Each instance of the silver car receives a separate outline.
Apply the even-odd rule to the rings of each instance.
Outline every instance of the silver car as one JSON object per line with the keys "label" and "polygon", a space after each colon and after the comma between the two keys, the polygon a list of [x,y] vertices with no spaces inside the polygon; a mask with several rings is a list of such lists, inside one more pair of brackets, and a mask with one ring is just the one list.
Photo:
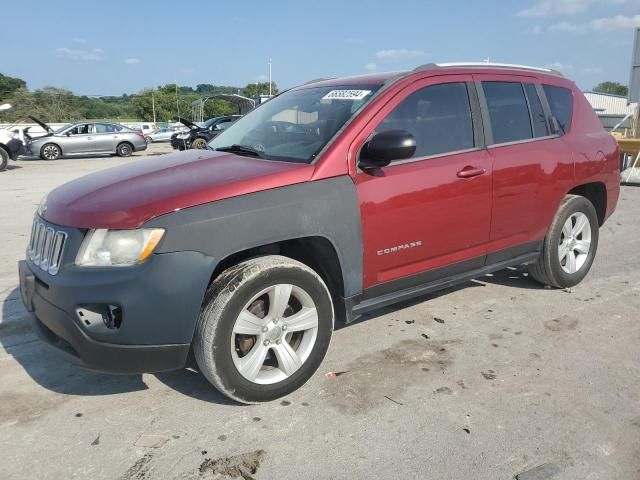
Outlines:
{"label": "silver car", "polygon": [[124,157],[128,156],[137,151],[141,151],[147,149],[147,144],[143,134],[118,124],[108,122],[86,121],[67,125],[55,130],[34,117],[30,117],[48,133],[44,136],[30,139],[26,144],[27,151],[34,155],[40,156],[43,160],[55,160],[63,156],[103,154],[114,154]]}
{"label": "silver car", "polygon": [[147,143],[158,142],[169,142],[173,134],[177,132],[177,130],[173,128],[169,127],[167,128],[162,128],[155,131],[151,133],[146,134],[145,138],[147,141]]}

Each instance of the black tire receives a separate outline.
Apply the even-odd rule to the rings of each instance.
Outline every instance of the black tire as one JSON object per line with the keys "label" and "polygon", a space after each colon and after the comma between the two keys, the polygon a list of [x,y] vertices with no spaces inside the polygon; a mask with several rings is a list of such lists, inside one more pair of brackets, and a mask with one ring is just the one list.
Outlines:
{"label": "black tire", "polygon": [[[302,386],[314,373],[322,362],[328,348],[333,331],[334,315],[332,299],[326,285],[317,273],[302,263],[283,256],[265,256],[251,259],[229,268],[220,274],[207,290],[202,311],[196,326],[193,344],[193,349],[198,366],[207,379],[224,395],[241,403],[256,403],[270,401],[285,396]],[[304,291],[313,300],[317,314],[317,333],[308,355],[299,368],[282,380],[274,383],[258,384],[244,377],[234,363],[234,356],[241,354],[236,346],[232,351],[233,330],[240,313],[255,296],[267,288],[283,284],[291,285]],[[272,358],[276,357],[273,343],[267,350]],[[256,336],[250,349],[259,346],[260,338]],[[284,315],[281,324],[285,325],[288,315]],[[280,367],[279,362],[272,371]]]}
{"label": "black tire", "polygon": [[192,142],[191,147],[193,149],[202,149],[206,148],[207,144],[207,141],[203,138],[197,138]]}
{"label": "black tire", "polygon": [[5,148],[0,147],[0,172],[6,170],[8,166],[9,154],[3,149]]}
{"label": "black tire", "polygon": [[153,143],[153,139],[149,136],[145,136],[145,140],[148,144]]}
{"label": "black tire", "polygon": [[[541,284],[561,288],[566,288],[574,286],[581,282],[589,272],[597,251],[599,236],[599,224],[597,214],[592,203],[584,197],[576,195],[567,195],[563,200],[544,240],[541,253],[536,263],[529,266],[529,271],[532,277]],[[590,229],[590,247],[583,264],[573,273],[569,273],[563,269],[559,252],[559,246],[563,238],[563,227],[569,218],[578,213],[584,214],[588,220]]]}
{"label": "black tire", "polygon": [[119,143],[116,149],[116,154],[120,157],[126,157],[130,156],[133,152],[133,147],[130,143],[126,142]]}
{"label": "black tire", "polygon": [[51,143],[47,143],[41,147],[40,154],[40,158],[44,160],[51,160],[51,161],[59,159],[62,153],[60,148],[57,144]]}

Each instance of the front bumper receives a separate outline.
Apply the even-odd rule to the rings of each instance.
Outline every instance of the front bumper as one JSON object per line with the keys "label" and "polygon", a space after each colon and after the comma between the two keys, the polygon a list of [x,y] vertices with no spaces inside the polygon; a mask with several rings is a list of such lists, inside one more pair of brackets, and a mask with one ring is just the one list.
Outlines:
{"label": "front bumper", "polygon": [[[115,373],[139,373],[172,370],[184,367],[189,351],[195,325],[213,266],[211,259],[195,252],[177,252],[154,255],[144,264],[135,267],[90,269],[61,269],[57,275],[50,275],[27,261],[19,261],[20,286],[22,298],[26,308],[34,314],[34,327],[40,338],[74,363],[89,369]],[[79,315],[79,308],[93,308],[100,305],[114,305],[121,309],[121,323],[119,328],[111,328],[101,321],[85,325]]]}
{"label": "front bumper", "polygon": [[173,138],[170,140],[172,148],[174,149],[181,150],[188,150],[190,147],[192,139],[189,137],[185,138]]}

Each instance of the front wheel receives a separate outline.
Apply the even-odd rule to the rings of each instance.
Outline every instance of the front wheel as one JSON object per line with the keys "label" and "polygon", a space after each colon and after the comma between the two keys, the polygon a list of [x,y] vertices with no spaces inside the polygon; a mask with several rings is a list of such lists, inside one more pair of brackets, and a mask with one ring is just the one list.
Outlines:
{"label": "front wheel", "polygon": [[57,160],[61,155],[60,149],[57,145],[52,143],[49,143],[44,145],[41,149],[40,156],[43,160]]}
{"label": "front wheel", "polygon": [[153,143],[153,139],[149,136],[145,136],[145,140],[147,144]]}
{"label": "front wheel", "polygon": [[545,238],[540,256],[535,264],[530,266],[529,271],[533,278],[543,284],[561,288],[571,287],[581,282],[589,271],[594,260],[599,241],[599,225],[597,215],[593,204],[584,197],[576,195],[566,195],[557,213]]}
{"label": "front wheel", "polygon": [[192,143],[191,148],[194,149],[202,149],[206,148],[207,143],[205,139],[201,138],[196,138]]}
{"label": "front wheel", "polygon": [[266,256],[247,260],[224,271],[212,284],[207,292],[202,312],[196,327],[193,346],[196,360],[202,373],[221,393],[241,403],[253,403],[270,401],[286,395],[301,387],[315,372],[324,358],[332,335],[334,319],[333,304],[326,285],[317,273],[302,263],[283,256]]}

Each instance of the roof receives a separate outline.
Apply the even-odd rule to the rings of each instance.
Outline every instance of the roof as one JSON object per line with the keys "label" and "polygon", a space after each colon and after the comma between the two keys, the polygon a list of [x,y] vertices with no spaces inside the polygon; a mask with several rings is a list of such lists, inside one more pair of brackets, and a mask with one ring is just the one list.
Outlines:
{"label": "roof", "polygon": [[633,112],[633,111],[637,104],[628,104],[627,97],[616,95],[597,92],[585,92],[584,94],[594,110],[598,115],[625,116]]}
{"label": "roof", "polygon": [[392,79],[401,77],[415,72],[446,69],[478,69],[501,70],[510,70],[516,72],[526,71],[546,74],[558,76],[563,76],[560,72],[550,69],[524,65],[482,62],[459,62],[457,63],[431,63],[419,66],[410,71],[377,72],[361,75],[323,79],[318,79],[307,82],[302,86],[324,87],[354,85],[381,85]]}

